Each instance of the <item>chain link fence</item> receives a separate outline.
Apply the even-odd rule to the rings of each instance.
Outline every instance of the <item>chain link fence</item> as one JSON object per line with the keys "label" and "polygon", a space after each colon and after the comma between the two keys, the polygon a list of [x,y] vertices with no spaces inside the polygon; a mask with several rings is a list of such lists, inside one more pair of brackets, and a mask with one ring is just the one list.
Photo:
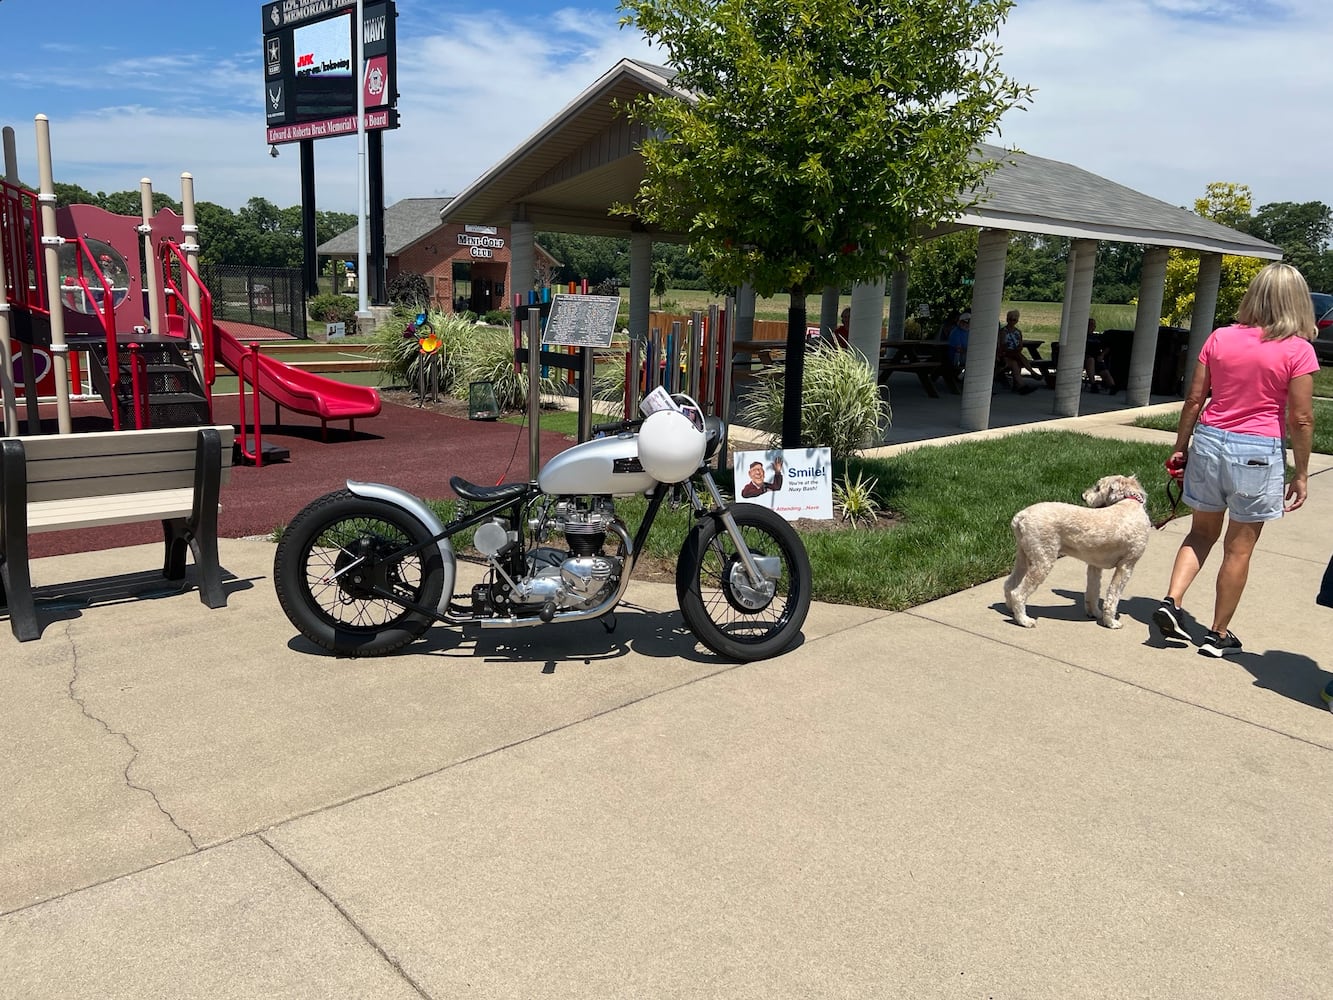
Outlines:
{"label": "chain link fence", "polygon": [[300,269],[209,264],[200,266],[200,276],[212,295],[213,315],[215,320],[243,322],[271,328],[305,340],[308,336],[306,322],[306,301]]}

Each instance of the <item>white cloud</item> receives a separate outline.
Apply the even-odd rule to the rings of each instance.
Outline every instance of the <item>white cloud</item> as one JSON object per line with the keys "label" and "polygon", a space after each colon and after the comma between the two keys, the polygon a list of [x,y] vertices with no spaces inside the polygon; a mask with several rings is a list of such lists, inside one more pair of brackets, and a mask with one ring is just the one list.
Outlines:
{"label": "white cloud", "polygon": [[1210,181],[1226,180],[1250,185],[1257,205],[1275,201],[1333,201],[1321,164],[1333,156],[1333,142],[1318,124],[1325,117],[1323,96],[1310,71],[1327,60],[1323,37],[1326,15],[1323,3],[1289,3],[1280,16],[1241,25],[1224,19],[1198,20],[1201,9],[1242,5],[1195,3],[1155,4],[1143,2],[1107,3],[1096,0],[1031,0],[1016,7],[1001,35],[1006,73],[1038,89],[1029,111],[1005,117],[1002,140],[1036,154],[1072,163],[1172,203],[1191,205]]}
{"label": "white cloud", "polygon": [[[1322,67],[1326,64],[1326,0],[1123,0],[1022,0],[1001,32],[1004,71],[1037,89],[1031,108],[1007,115],[1000,140],[1036,154],[1072,163],[1172,203],[1191,205],[1211,180],[1250,184],[1257,205],[1280,200],[1333,202],[1324,165],[1333,161],[1333,130],[1327,129]],[[194,173],[198,197],[235,208],[257,194],[285,207],[300,202],[297,146],[289,145],[273,160],[265,143],[257,26],[254,45],[218,57],[162,40],[144,60],[127,60],[123,52],[85,47],[76,57],[51,46],[40,79],[20,65],[0,66],[7,121],[18,126],[22,177],[35,184],[31,115],[50,113],[57,180],[106,191],[132,189],[144,174],[174,196],[181,170]],[[614,5],[600,0],[593,9],[563,8],[528,23],[495,10],[460,15],[432,4],[403,4],[398,27],[402,128],[385,135],[386,199],[452,194],[473,182],[624,56],[663,61],[634,30],[619,30]],[[356,145],[351,137],[315,143],[318,208],[352,212],[356,203]],[[100,108],[93,94],[111,98]]]}

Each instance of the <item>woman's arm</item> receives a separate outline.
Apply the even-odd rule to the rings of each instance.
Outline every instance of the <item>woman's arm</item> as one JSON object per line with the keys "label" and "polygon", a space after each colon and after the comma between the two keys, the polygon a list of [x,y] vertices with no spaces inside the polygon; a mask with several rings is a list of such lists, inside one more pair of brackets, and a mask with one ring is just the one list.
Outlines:
{"label": "woman's arm", "polygon": [[1284,510],[1289,512],[1300,508],[1306,500],[1308,483],[1308,463],[1312,445],[1314,421],[1312,400],[1313,396],[1313,378],[1312,373],[1295,377],[1289,384],[1286,421],[1293,457],[1294,475],[1287,487]]}
{"label": "woman's arm", "polygon": [[1172,458],[1178,455],[1183,459],[1187,452],[1195,425],[1209,394],[1211,386],[1209,370],[1205,364],[1197,363],[1191,384],[1181,411]]}

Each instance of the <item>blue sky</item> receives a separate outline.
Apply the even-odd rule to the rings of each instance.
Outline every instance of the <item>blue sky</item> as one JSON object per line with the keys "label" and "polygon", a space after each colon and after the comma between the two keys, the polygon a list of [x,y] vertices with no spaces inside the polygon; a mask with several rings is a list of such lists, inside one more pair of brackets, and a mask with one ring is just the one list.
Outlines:
{"label": "blue sky", "polygon": [[[1009,114],[996,141],[1081,167],[1172,203],[1191,205],[1211,180],[1250,184],[1257,206],[1273,201],[1333,201],[1333,134],[1327,114],[1329,14],[1324,0],[1021,0],[1000,34],[1005,72],[1038,90],[1028,110]],[[34,114],[50,117],[56,179],[97,191],[134,189],[143,175],[177,198],[181,171],[194,174],[197,198],[237,208],[255,194],[285,206],[299,203],[298,156],[294,144],[272,159],[264,138],[260,0],[196,2],[0,0],[0,123],[15,127],[22,177],[35,185]],[[623,57],[656,58],[633,29],[618,29],[617,0],[583,0],[567,6],[523,0],[399,0],[398,41],[402,126],[385,140],[386,199],[454,194],[475,179]],[[356,141],[347,137],[316,142],[317,207],[352,212],[356,202]]]}

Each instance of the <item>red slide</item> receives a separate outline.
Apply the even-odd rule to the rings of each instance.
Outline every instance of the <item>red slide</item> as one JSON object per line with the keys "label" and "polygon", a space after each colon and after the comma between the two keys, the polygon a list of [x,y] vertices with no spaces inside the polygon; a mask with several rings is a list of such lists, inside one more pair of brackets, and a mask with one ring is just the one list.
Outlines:
{"label": "red slide", "polygon": [[[375,388],[348,384],[297,368],[261,354],[258,358],[258,390],[281,406],[293,411],[318,417],[322,422],[372,417],[380,413],[381,407],[380,395]],[[239,375],[243,359],[249,372],[251,364],[247,347],[218,324],[214,323],[217,359]]]}

